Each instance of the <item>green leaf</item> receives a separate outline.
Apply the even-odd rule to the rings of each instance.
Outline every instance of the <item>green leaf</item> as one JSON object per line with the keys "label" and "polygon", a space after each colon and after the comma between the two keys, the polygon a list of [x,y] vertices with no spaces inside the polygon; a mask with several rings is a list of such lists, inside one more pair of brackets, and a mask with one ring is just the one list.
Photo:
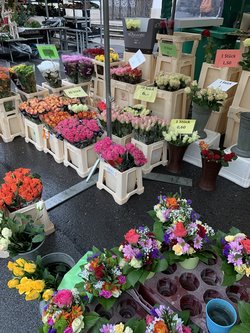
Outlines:
{"label": "green leaf", "polygon": [[192,333],[199,333],[200,332],[200,328],[194,324],[189,324],[188,326],[192,329]]}
{"label": "green leaf", "polygon": [[151,272],[147,271],[144,270],[139,280],[139,282],[143,284],[144,283]]}
{"label": "green leaf", "polygon": [[[90,333],[100,333],[100,329],[102,326],[103,325],[108,323],[109,322],[108,319],[107,319],[104,317],[100,317],[93,327],[92,327],[87,331]],[[84,330],[85,332],[85,329]]]}
{"label": "green leaf", "polygon": [[239,315],[241,322],[246,324],[250,324],[250,303],[247,303],[243,301],[240,301],[238,304]]}
{"label": "green leaf", "polygon": [[230,227],[229,234],[232,235],[236,235],[237,233],[241,233],[241,232],[238,228],[234,227],[232,227],[231,229]]}
{"label": "green leaf", "polygon": [[45,236],[43,234],[39,234],[37,235],[32,238],[32,242],[35,243],[40,243],[44,240]]}
{"label": "green leaf", "polygon": [[99,321],[100,317],[100,315],[95,312],[92,312],[84,314],[84,317],[85,329],[88,329],[94,326]]}
{"label": "green leaf", "polygon": [[134,269],[136,270],[131,271],[127,276],[127,279],[130,284],[134,287],[136,283],[140,280],[141,275],[143,274],[143,270],[139,269],[139,270]]}
{"label": "green leaf", "polygon": [[231,333],[249,333],[250,331],[250,325],[248,324],[241,324],[243,323],[240,324],[235,326],[228,332]]}
{"label": "green leaf", "polygon": [[121,257],[121,252],[120,252],[118,247],[115,247],[110,250],[110,251],[114,253],[117,257]]}
{"label": "green leaf", "polygon": [[155,269],[155,272],[160,272],[165,271],[168,267],[168,262],[167,260],[163,258],[164,259],[158,260],[157,265]]}
{"label": "green leaf", "polygon": [[163,226],[162,222],[157,221],[157,222],[154,223],[153,227],[153,231],[157,239],[158,240],[162,242],[164,239],[164,233]]}
{"label": "green leaf", "polygon": [[115,303],[117,299],[113,297],[112,297],[108,299],[103,298],[99,297],[101,298],[98,298],[99,303],[102,305],[105,310],[107,310],[111,309],[114,304]]}
{"label": "green leaf", "polygon": [[133,333],[145,333],[146,327],[146,323],[144,319],[140,320],[133,318],[129,320],[128,320],[125,325],[125,327],[130,327],[133,331]]}
{"label": "green leaf", "polygon": [[81,283],[77,283],[74,287],[80,292],[82,292],[86,291],[84,282],[79,282]]}
{"label": "green leaf", "polygon": [[233,265],[231,265],[225,262],[223,262],[221,267],[224,273],[224,277],[222,285],[225,286],[229,286],[233,284],[236,280],[236,271],[235,273]]}
{"label": "green leaf", "polygon": [[181,318],[184,323],[184,325],[187,325],[190,315],[190,311],[186,310],[180,312],[178,312],[178,316]]}

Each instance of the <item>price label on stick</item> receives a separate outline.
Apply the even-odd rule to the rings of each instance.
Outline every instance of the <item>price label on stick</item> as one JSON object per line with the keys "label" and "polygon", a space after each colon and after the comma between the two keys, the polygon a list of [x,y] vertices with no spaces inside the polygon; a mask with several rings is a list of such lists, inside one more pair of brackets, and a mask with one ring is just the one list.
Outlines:
{"label": "price label on stick", "polygon": [[172,119],[170,123],[170,127],[174,127],[178,132],[180,134],[192,134],[193,132],[196,120],[190,119]]}
{"label": "price label on stick", "polygon": [[234,82],[218,79],[212,83],[207,87],[209,88],[220,89],[224,91],[225,92],[227,91],[234,86],[238,84],[237,82]]}
{"label": "price label on stick", "polygon": [[45,45],[40,44],[36,45],[38,51],[41,58],[42,59],[59,59],[59,57],[58,52],[55,45]]}
{"label": "price label on stick", "polygon": [[138,50],[129,60],[129,63],[132,69],[136,68],[145,62],[146,60],[142,52],[140,51],[142,50]]}
{"label": "price label on stick", "polygon": [[160,44],[160,48],[162,55],[170,57],[175,57],[176,59],[177,55],[177,51],[176,46],[175,44],[171,44],[162,42]]}
{"label": "price label on stick", "polygon": [[79,98],[88,96],[86,92],[81,88],[83,87],[75,87],[73,88],[65,89],[64,92],[67,97],[72,98]]}
{"label": "price label on stick", "polygon": [[216,54],[215,65],[217,67],[235,67],[239,66],[239,62],[241,58],[241,51],[232,49],[233,50],[217,50]]}
{"label": "price label on stick", "polygon": [[140,100],[148,102],[154,103],[157,95],[157,87],[150,87],[139,85],[137,85],[134,95],[134,98]]}

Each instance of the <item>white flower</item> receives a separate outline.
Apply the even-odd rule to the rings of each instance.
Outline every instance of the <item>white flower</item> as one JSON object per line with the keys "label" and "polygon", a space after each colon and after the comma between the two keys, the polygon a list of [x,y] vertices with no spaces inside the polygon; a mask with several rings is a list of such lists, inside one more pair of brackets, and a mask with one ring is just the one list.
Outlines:
{"label": "white flower", "polygon": [[215,98],[211,95],[209,95],[207,99],[209,100],[207,101],[213,101],[214,99]]}
{"label": "white flower", "polygon": [[80,333],[80,332],[84,327],[83,317],[81,314],[77,319],[76,317],[72,323],[72,327],[73,333]]}
{"label": "white flower", "polygon": [[42,211],[44,207],[44,203],[42,200],[36,203],[36,208],[38,211]]}
{"label": "white flower", "polygon": [[6,251],[8,248],[8,246],[10,243],[9,239],[1,238],[0,239],[0,251]]}
{"label": "white flower", "polygon": [[112,291],[112,296],[116,298],[117,298],[121,295],[122,291],[117,289],[118,290]]}
{"label": "white flower", "polygon": [[120,245],[119,250],[121,252],[123,248],[123,245]]}
{"label": "white flower", "polygon": [[12,231],[6,227],[5,226],[2,230],[2,232],[1,232],[3,237],[7,239],[9,239],[12,235]]}
{"label": "white flower", "polygon": [[130,265],[135,268],[141,268],[142,266],[142,262],[138,260],[134,257],[130,262]]}
{"label": "white flower", "polygon": [[191,88],[190,87],[186,87],[184,90],[186,94],[190,94],[191,92]]}
{"label": "white flower", "polygon": [[162,222],[165,222],[166,220],[164,217],[163,212],[160,210],[159,209],[156,213],[157,218]]}
{"label": "white flower", "polygon": [[49,314],[45,314],[47,315],[42,316],[42,321],[45,325],[46,324],[49,318]]}
{"label": "white flower", "polygon": [[191,82],[191,86],[198,86],[197,80],[193,80],[195,81]]}
{"label": "white flower", "polygon": [[122,268],[126,265],[126,261],[123,259],[122,258],[119,262],[119,267]]}
{"label": "white flower", "polygon": [[250,47],[250,38],[248,38],[244,40],[243,43],[245,47]]}

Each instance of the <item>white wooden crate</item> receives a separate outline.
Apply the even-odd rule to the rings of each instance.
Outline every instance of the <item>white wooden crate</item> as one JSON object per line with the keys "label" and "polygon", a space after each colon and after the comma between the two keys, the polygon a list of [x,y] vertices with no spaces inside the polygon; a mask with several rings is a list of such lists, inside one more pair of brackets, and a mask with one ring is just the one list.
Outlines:
{"label": "white wooden crate", "polygon": [[74,84],[66,80],[62,80],[62,86],[57,88],[54,88],[50,86],[48,82],[44,82],[42,83],[42,87],[49,90],[50,93],[56,96],[62,96],[64,94],[64,90],[67,89],[74,87]]}
{"label": "white wooden crate", "polygon": [[20,94],[21,97],[23,101],[37,97],[45,97],[49,95],[49,90],[39,85],[36,85],[37,91],[38,92],[30,93],[31,94],[26,93],[21,90],[17,88],[16,89],[17,93]]}
{"label": "white wooden crate", "polygon": [[190,76],[192,80],[194,78],[195,62],[195,57],[193,57],[186,55],[179,59],[177,58],[162,56],[158,56],[156,61],[155,74],[155,78],[159,73],[161,71],[171,73],[180,73],[189,76]]}
{"label": "white wooden crate", "polygon": [[24,117],[24,121],[25,139],[26,143],[31,143],[35,146],[37,150],[42,151],[43,151],[44,146],[43,137],[43,131],[44,125],[42,124],[37,124]]}
{"label": "white wooden crate", "polygon": [[47,153],[48,153],[53,156],[54,160],[58,163],[62,163],[64,160],[64,141],[57,138],[56,139],[56,135],[50,132],[49,131],[49,130],[44,127],[43,130],[43,140],[44,152]]}
{"label": "white wooden crate", "polygon": [[132,137],[132,133],[130,134],[129,134],[121,138],[117,136],[112,134],[112,141],[118,144],[125,146],[126,144],[131,142]]}
{"label": "white wooden crate", "polygon": [[248,112],[250,111],[250,107],[248,110],[244,108],[244,109],[235,107],[232,105],[229,109],[227,123],[226,131],[225,136],[224,145],[225,147],[229,147],[236,144],[238,139],[239,130],[240,124],[240,113],[243,112]]}

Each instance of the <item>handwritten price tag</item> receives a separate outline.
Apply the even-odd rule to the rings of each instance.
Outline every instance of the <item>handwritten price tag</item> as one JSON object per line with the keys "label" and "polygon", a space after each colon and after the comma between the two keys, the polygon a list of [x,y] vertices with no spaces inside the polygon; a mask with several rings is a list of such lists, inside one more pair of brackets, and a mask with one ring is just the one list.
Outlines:
{"label": "handwritten price tag", "polygon": [[36,45],[38,51],[41,58],[42,59],[59,59],[58,51],[57,50],[55,45],[46,45],[38,44],[40,45]]}
{"label": "handwritten price tag", "polygon": [[80,87],[77,87],[73,88],[65,89],[64,92],[65,93],[67,97],[72,98],[79,98],[88,96],[86,92]]}
{"label": "handwritten price tag", "polygon": [[168,56],[171,57],[175,57],[176,59],[177,55],[177,51],[176,46],[175,44],[170,44],[162,42],[160,44],[160,48],[162,55]]}
{"label": "handwritten price tag", "polygon": [[218,79],[212,83],[207,87],[209,88],[220,89],[224,91],[225,92],[227,91],[234,86],[238,84],[237,82],[234,82]]}
{"label": "handwritten price tag", "polygon": [[129,63],[132,69],[133,69],[139,66],[145,62],[146,60],[142,52],[140,51],[142,50],[138,50],[129,60]]}
{"label": "handwritten price tag", "polygon": [[178,132],[180,134],[192,134],[193,132],[196,120],[190,119],[172,119],[170,123],[170,127],[174,127]]}
{"label": "handwritten price tag", "polygon": [[134,98],[140,100],[152,103],[154,103],[157,95],[157,87],[150,87],[139,85],[137,85],[134,95]]}
{"label": "handwritten price tag", "polygon": [[235,67],[239,66],[239,62],[241,57],[241,52],[240,50],[236,50],[232,49],[234,50],[217,50],[215,62],[215,66],[218,67]]}

